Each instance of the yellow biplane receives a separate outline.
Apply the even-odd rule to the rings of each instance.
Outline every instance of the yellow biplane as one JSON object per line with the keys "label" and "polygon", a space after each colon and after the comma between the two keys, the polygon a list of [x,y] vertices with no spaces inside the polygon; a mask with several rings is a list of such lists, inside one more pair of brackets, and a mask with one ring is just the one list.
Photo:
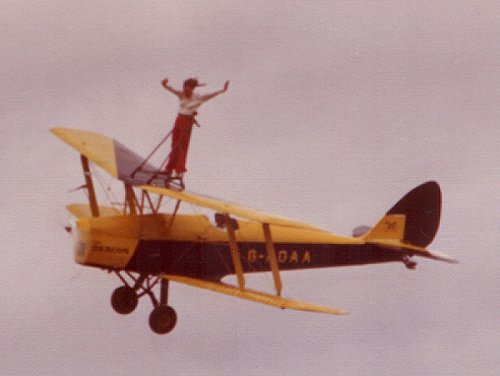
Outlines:
{"label": "yellow biplane", "polygon": [[[410,258],[415,255],[450,262],[457,262],[446,255],[426,250],[438,230],[441,208],[441,190],[436,182],[427,182],[412,190],[391,208],[373,228],[362,227],[355,229],[353,236],[338,236],[322,228],[209,197],[165,186],[164,179],[155,167],[117,141],[92,132],[63,128],[52,128],[51,132],[78,151],[80,155],[89,204],[70,204],[66,207],[76,218],[75,224],[66,230],[74,233],[74,255],[76,262],[82,265],[100,268],[116,273],[124,284],[112,293],[111,302],[115,311],[121,314],[130,314],[136,307],[140,298],[148,294],[154,307],[149,319],[150,329],[159,334],[169,333],[177,323],[176,311],[168,305],[169,280],[281,308],[336,314],[347,314],[344,310],[303,302],[282,297],[281,271],[390,262],[401,262],[412,270],[417,264]],[[121,207],[98,206],[89,160],[123,183],[124,199]],[[245,283],[245,273],[272,272],[276,293],[272,294],[248,289]],[[215,214],[214,224],[204,215],[191,215],[178,213],[182,201],[213,210]],[[165,196],[176,204],[169,214],[160,212]],[[237,285],[230,285],[220,281],[227,275],[237,275]],[[152,290],[160,284],[159,300]]]}

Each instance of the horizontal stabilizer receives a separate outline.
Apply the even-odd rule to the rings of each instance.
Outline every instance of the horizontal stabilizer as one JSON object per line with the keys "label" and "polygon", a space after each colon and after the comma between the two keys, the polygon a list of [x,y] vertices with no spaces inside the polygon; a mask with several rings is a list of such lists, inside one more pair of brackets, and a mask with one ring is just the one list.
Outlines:
{"label": "horizontal stabilizer", "polygon": [[421,256],[433,259],[455,264],[459,263],[459,261],[445,254],[440,252],[432,251],[427,250],[427,252],[420,254]]}
{"label": "horizontal stabilizer", "polygon": [[340,315],[348,314],[349,312],[340,309],[322,306],[304,302],[289,299],[253,290],[241,289],[237,287],[221,283],[181,276],[173,275],[164,275],[163,278],[176,282],[192,286],[210,290],[220,293],[260,303],[285,309],[290,309]]}
{"label": "horizontal stabilizer", "polygon": [[368,241],[367,243],[389,248],[397,252],[429,258],[450,263],[459,263],[459,261],[443,253],[428,250],[428,249],[412,245],[397,241],[386,240],[386,241],[379,240],[375,241]]}

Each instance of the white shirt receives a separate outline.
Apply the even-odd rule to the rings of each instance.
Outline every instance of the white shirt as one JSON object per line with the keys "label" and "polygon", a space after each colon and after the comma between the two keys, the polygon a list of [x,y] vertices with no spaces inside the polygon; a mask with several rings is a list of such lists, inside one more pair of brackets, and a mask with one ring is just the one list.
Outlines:
{"label": "white shirt", "polygon": [[189,98],[183,95],[180,96],[179,101],[179,113],[183,115],[192,116],[196,111],[206,100],[201,96],[197,94],[193,93],[191,97]]}

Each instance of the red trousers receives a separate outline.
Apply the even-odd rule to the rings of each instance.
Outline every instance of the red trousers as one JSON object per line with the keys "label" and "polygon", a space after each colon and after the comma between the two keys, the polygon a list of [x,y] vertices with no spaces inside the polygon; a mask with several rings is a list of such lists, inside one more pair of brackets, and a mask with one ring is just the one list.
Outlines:
{"label": "red trousers", "polygon": [[178,173],[184,173],[186,171],[186,162],[192,128],[194,121],[194,117],[185,115],[179,114],[176,119],[172,135],[171,154],[170,152],[168,163],[165,170],[170,173],[174,170]]}

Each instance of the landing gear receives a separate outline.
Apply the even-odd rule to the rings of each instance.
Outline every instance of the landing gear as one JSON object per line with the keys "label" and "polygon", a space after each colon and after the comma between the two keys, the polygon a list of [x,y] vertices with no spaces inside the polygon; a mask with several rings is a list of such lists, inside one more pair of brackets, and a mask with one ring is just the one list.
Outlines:
{"label": "landing gear", "polygon": [[406,267],[411,270],[415,269],[417,265],[417,262],[413,261],[410,256],[406,255],[405,255],[402,260]]}
{"label": "landing gear", "polygon": [[151,313],[149,319],[149,324],[151,328],[155,333],[160,334],[166,334],[170,332],[175,327],[177,320],[177,315],[174,309],[167,305],[160,305],[155,307]]}
{"label": "landing gear", "polygon": [[[113,293],[111,297],[111,304],[114,310],[118,313],[124,315],[132,313],[138,305],[138,300],[145,295],[149,296],[154,307],[149,318],[149,324],[152,330],[158,334],[166,334],[173,330],[177,322],[177,315],[174,309],[168,305],[168,280],[153,276],[143,275],[135,276],[129,272],[124,272],[134,282],[130,283],[119,271],[114,271],[125,285],[117,288]],[[155,296],[152,290],[158,283],[159,281],[161,286],[160,293],[160,302]]]}
{"label": "landing gear", "polygon": [[132,313],[138,305],[138,297],[136,291],[132,288],[128,286],[124,285],[125,286],[118,287],[113,293],[111,297],[111,303],[114,310],[118,313],[124,315]]}

